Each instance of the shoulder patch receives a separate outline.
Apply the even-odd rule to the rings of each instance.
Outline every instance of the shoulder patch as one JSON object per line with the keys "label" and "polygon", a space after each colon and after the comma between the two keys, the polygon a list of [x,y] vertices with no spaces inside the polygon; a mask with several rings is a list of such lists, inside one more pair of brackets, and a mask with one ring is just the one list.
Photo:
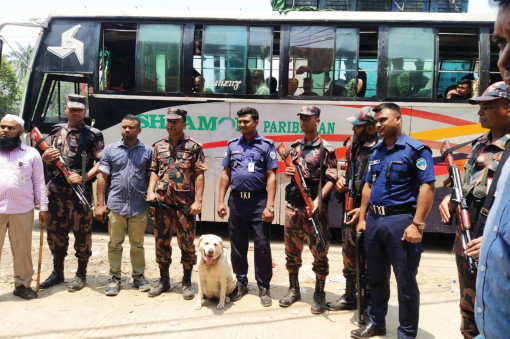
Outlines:
{"label": "shoulder patch", "polygon": [[427,168],[427,163],[425,159],[423,158],[419,158],[418,160],[417,158],[416,164],[417,168],[423,171]]}
{"label": "shoulder patch", "polygon": [[276,159],[276,152],[272,151],[270,153],[270,158],[274,160]]}

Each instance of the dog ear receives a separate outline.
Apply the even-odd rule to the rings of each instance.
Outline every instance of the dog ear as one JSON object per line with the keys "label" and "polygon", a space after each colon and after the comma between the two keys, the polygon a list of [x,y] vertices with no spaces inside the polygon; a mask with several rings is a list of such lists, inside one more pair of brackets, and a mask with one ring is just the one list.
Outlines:
{"label": "dog ear", "polygon": [[197,247],[200,248],[202,240],[203,240],[203,234],[198,240]]}

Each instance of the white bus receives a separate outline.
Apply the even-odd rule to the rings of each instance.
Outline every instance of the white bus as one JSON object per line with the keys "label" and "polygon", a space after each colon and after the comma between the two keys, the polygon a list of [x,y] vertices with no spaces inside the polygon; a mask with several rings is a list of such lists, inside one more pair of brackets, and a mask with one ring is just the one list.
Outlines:
{"label": "white bus", "polygon": [[[478,124],[477,107],[466,104],[465,100],[446,100],[446,94],[462,79],[472,79],[474,90],[480,93],[491,83],[500,80],[496,64],[498,52],[491,40],[495,14],[483,15],[439,13],[351,12],[322,12],[258,13],[241,11],[214,17],[208,12],[134,10],[109,11],[80,10],[54,13],[42,25],[23,99],[22,114],[29,131],[34,125],[47,134],[53,124],[65,121],[63,107],[66,93],[79,93],[88,96],[89,118],[103,133],[107,144],[120,138],[120,120],[127,114],[136,114],[142,121],[142,141],[149,145],[166,136],[164,116],[169,107],[179,107],[188,110],[186,133],[203,144],[208,167],[202,217],[205,221],[221,221],[215,213],[222,159],[228,140],[238,135],[235,112],[243,106],[255,107],[260,113],[259,133],[279,143],[296,141],[301,133],[296,113],[301,105],[312,104],[322,109],[319,133],[337,148],[337,158],[344,158],[343,142],[352,132],[345,118],[354,114],[360,107],[388,101],[396,102],[403,108],[405,132],[431,146],[436,160],[437,186],[441,186],[446,170],[439,158],[439,146],[445,138],[455,144],[484,133]],[[283,163],[279,169],[275,224],[284,224],[284,185],[289,181],[281,174]],[[442,226],[435,207],[429,218],[427,231],[454,232],[455,228]],[[341,225],[341,208],[331,200],[331,227]],[[443,197],[447,189],[437,189],[436,201]]]}

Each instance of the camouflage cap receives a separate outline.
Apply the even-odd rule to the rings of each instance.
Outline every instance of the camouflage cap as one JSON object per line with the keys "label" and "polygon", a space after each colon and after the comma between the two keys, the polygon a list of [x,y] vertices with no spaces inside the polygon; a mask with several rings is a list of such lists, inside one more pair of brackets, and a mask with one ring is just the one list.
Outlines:
{"label": "camouflage cap", "polygon": [[302,106],[299,113],[296,115],[306,115],[310,116],[315,115],[318,117],[320,117],[321,110],[318,108],[314,106]]}
{"label": "camouflage cap", "polygon": [[507,93],[505,84],[502,80],[501,82],[497,82],[489,86],[484,92],[481,96],[468,99],[468,101],[472,104],[477,104],[480,102],[482,102],[494,100],[501,98],[510,99],[510,94]]}
{"label": "camouflage cap", "polygon": [[68,94],[66,97],[66,106],[71,109],[85,109],[86,107],[86,97],[81,95],[75,94]]}
{"label": "camouflage cap", "polygon": [[187,115],[187,111],[186,110],[170,107],[172,108],[169,108],[167,113],[165,119],[171,119],[169,120],[180,119],[181,117],[185,120]]}
{"label": "camouflage cap", "polygon": [[353,116],[346,118],[347,121],[353,125],[360,126],[358,125],[369,124],[375,124],[374,112],[372,106],[365,106],[358,110],[358,112]]}

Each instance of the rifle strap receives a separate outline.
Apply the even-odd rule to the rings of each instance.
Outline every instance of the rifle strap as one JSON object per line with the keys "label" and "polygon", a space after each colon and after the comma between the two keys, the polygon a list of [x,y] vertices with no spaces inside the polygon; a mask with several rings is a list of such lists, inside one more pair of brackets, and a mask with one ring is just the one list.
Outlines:
{"label": "rifle strap", "polygon": [[494,176],[488,192],[485,198],[483,206],[480,211],[477,220],[474,230],[474,237],[478,236],[479,232],[482,231],[485,225],[489,212],[494,200],[494,196],[496,192],[497,184],[502,171],[503,166],[510,155],[510,144],[508,139],[505,146],[505,149],[499,162]]}
{"label": "rifle strap", "polygon": [[323,197],[322,194],[322,189],[323,183],[322,185],[323,179],[323,164],[324,150],[323,141],[321,137],[320,143],[319,162],[320,176],[318,192],[318,207],[319,219],[320,221],[321,210]]}
{"label": "rifle strap", "polygon": [[481,136],[474,139],[457,145],[449,148],[441,155],[441,160],[444,161],[445,161],[447,155],[457,150],[458,149],[463,147],[469,144],[473,145]]}

